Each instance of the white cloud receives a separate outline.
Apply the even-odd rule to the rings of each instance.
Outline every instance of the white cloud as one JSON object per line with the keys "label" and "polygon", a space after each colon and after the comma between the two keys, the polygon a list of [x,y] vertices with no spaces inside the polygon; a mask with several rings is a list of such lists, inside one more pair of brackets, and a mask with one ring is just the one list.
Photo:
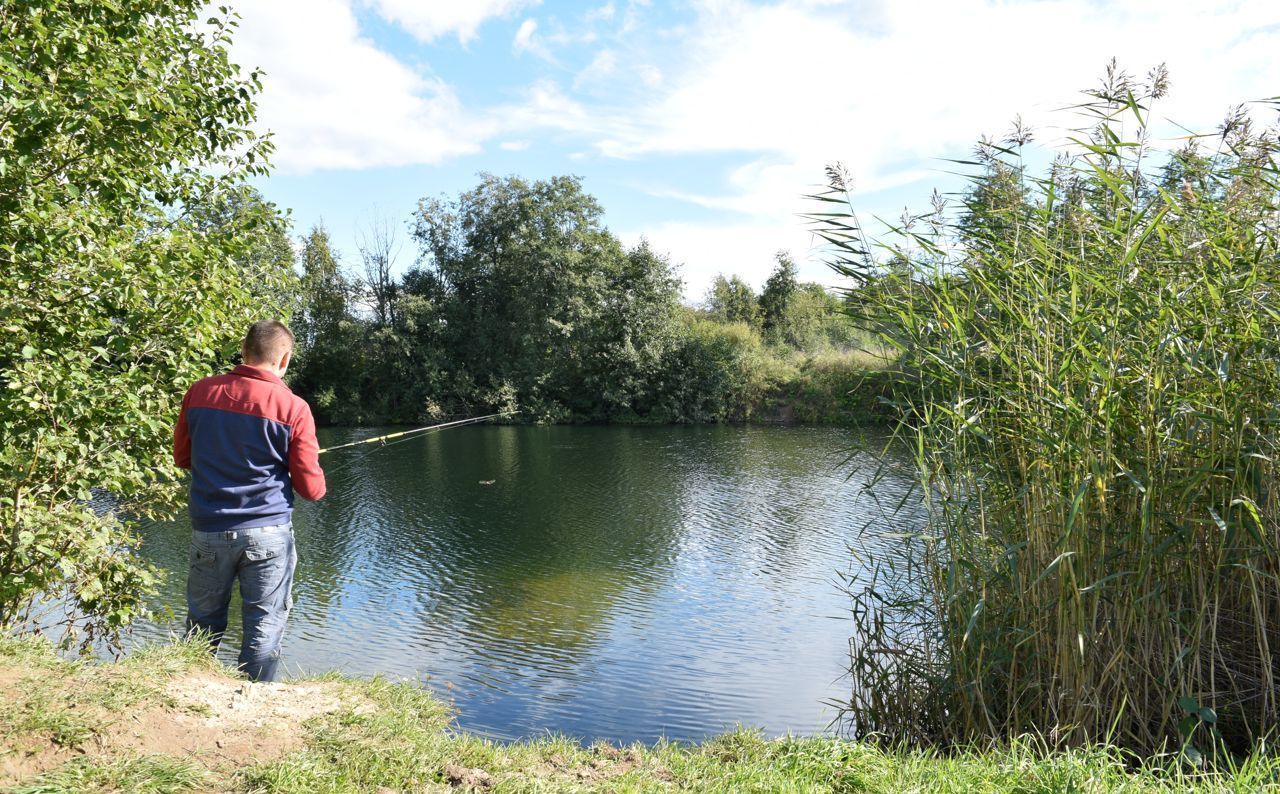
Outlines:
{"label": "white cloud", "polygon": [[650,0],[628,0],[627,8],[623,16],[623,21],[621,32],[624,35],[629,35],[638,29],[642,23],[642,10],[647,8],[651,5]]}
{"label": "white cloud", "polygon": [[512,49],[514,53],[519,54],[526,52],[553,63],[554,58],[551,52],[542,39],[538,34],[538,24],[535,19],[529,18],[524,21],[519,28],[513,40]]}
{"label": "white cloud", "polygon": [[401,26],[422,42],[429,43],[444,35],[456,34],[459,40],[465,44],[474,39],[480,26],[491,18],[509,16],[527,7],[537,5],[540,0],[365,0],[385,19]]}
{"label": "white cloud", "polygon": [[274,133],[277,150],[273,161],[282,171],[298,173],[322,169],[349,169],[437,162],[478,150],[481,141],[493,134],[492,126],[470,118],[447,83],[406,66],[360,35],[354,13],[346,0],[274,0],[244,4],[239,10],[243,18],[233,49],[233,58],[245,68],[260,67],[265,71],[264,90],[258,99],[260,125]]}
{"label": "white cloud", "polygon": [[505,141],[499,144],[499,148],[502,150],[512,152],[517,152],[527,150],[531,145],[530,141],[521,140],[517,141]]}
{"label": "white cloud", "polygon": [[829,283],[833,281],[825,267],[817,263],[805,261],[803,255],[812,245],[811,235],[798,223],[789,222],[785,219],[767,224],[745,221],[733,223],[705,224],[686,222],[667,222],[622,232],[620,236],[627,245],[633,245],[643,236],[656,251],[669,255],[684,282],[684,295],[687,300],[699,301],[717,274],[741,274],[759,290],[775,264],[775,253],[786,249],[798,258],[800,279]]}
{"label": "white cloud", "polygon": [[616,8],[613,2],[609,2],[602,6],[588,10],[584,17],[588,22],[607,21],[613,19],[616,13]]}
{"label": "white cloud", "polygon": [[573,83],[574,89],[580,91],[588,87],[598,87],[607,85],[609,80],[615,75],[618,65],[618,58],[616,53],[609,49],[602,49],[593,57],[592,61],[577,74]]}
{"label": "white cloud", "polygon": [[620,1],[578,12],[575,21],[525,19],[511,47],[550,59],[546,46],[593,56],[576,74],[561,66],[499,89],[520,94],[515,103],[465,107],[449,84],[392,56],[360,33],[352,4],[359,2],[428,43],[450,35],[468,43],[486,21],[523,12],[540,0],[274,0],[242,3],[235,55],[246,66],[261,65],[268,73],[259,117],[276,132],[278,166],[287,171],[434,163],[479,150],[488,141],[515,152],[551,133],[571,152],[644,162],[668,155],[728,154],[739,158],[718,189],[705,187],[705,169],[693,183],[682,173],[642,186],[652,194],[723,213],[721,221],[662,223],[634,229],[690,265],[690,289],[720,270],[740,272],[759,284],[779,247],[791,248],[803,259],[808,238],[797,216],[826,163],[841,159],[853,169],[860,194],[882,207],[885,191],[918,184],[918,204],[924,204],[937,158],[964,154],[981,133],[1001,133],[1018,112],[1034,126],[1055,118],[1051,111],[1074,101],[1113,55],[1135,72],[1167,60],[1174,90],[1157,112],[1201,129],[1212,127],[1233,102],[1274,95],[1280,82],[1280,5],[1271,0],[1224,3],[1154,0],[1106,3],[1095,0],[954,0],[908,4],[877,0],[770,0],[693,0],[696,16],[690,23],[658,28],[649,0]]}
{"label": "white cloud", "polygon": [[[1107,7],[1085,0],[1009,3],[986,0],[952,0],[930,4],[926,14],[918,4],[882,3],[870,17],[855,17],[808,0],[758,6],[736,0],[702,2],[699,22],[677,49],[688,54],[676,70],[667,69],[667,89],[631,114],[631,123],[618,138],[598,141],[603,153],[624,158],[663,152],[759,151],[844,159],[878,169],[893,161],[934,156],[951,146],[965,146],[983,132],[1002,130],[1017,112],[1035,121],[1076,98],[1078,89],[1093,83],[1107,59],[1118,53],[1124,65],[1141,70],[1168,60],[1175,84],[1169,113],[1212,123],[1233,100],[1271,95],[1280,79],[1280,68],[1270,54],[1280,49],[1280,4],[1251,0],[1217,8],[1210,4],[1187,4],[1175,14],[1168,3],[1145,0]],[[1059,44],[1048,57],[1044,41],[1050,34]]]}
{"label": "white cloud", "polygon": [[561,131],[592,137],[600,137],[617,133],[617,120],[608,114],[603,114],[567,95],[553,80],[536,80],[517,103],[493,108],[488,112],[492,118],[499,119],[503,129],[524,132],[534,129]]}
{"label": "white cloud", "polygon": [[[769,270],[773,248],[758,229],[782,236],[800,227],[801,196],[822,178],[823,164],[840,159],[852,168],[861,196],[920,181],[919,208],[928,201],[930,169],[947,167],[938,159],[966,154],[981,133],[1004,134],[1016,113],[1034,125],[1064,122],[1054,110],[1078,100],[1080,88],[1092,87],[1111,56],[1138,73],[1164,61],[1169,64],[1174,90],[1156,109],[1161,116],[1210,130],[1234,102],[1274,95],[1280,82],[1280,5],[1271,0],[1247,0],[1226,4],[1134,0],[1120,5],[1077,0],[1012,3],[999,0],[954,0],[924,4],[787,0],[760,6],[740,0],[702,0],[695,25],[664,46],[673,56],[664,67],[662,86],[639,103],[612,107],[608,131],[590,127],[596,150],[608,157],[642,160],[656,155],[742,152],[750,161],[726,173],[724,194],[710,195],[675,184],[649,186],[652,192],[735,214],[719,223],[663,225],[643,230],[658,244],[666,235],[675,258],[695,263],[731,261],[721,251],[745,252],[742,239],[764,246],[755,265],[733,267],[758,283]],[[658,60],[642,49],[628,53],[618,73],[636,72],[636,64]],[[1041,129],[1040,139],[1059,137],[1061,130]],[[695,265],[714,274],[718,266]]]}
{"label": "white cloud", "polygon": [[513,49],[518,52],[528,48],[537,30],[537,23],[535,19],[530,18],[525,20],[521,25],[518,30],[513,41]]}
{"label": "white cloud", "polygon": [[653,89],[657,88],[663,83],[663,73],[658,67],[651,64],[641,64],[635,67],[636,73],[642,83],[646,88]]}
{"label": "white cloud", "polygon": [[[820,190],[826,163],[815,156],[794,161],[785,159],[757,159],[730,171],[726,178],[729,190],[721,194],[708,194],[676,189],[660,185],[643,185],[640,189],[653,196],[675,199],[709,209],[722,210],[748,216],[779,218],[796,217],[812,208],[805,196]],[[857,180],[856,188],[861,195],[874,194],[925,181],[937,176],[937,172],[924,167],[915,167],[887,173],[874,178]]]}

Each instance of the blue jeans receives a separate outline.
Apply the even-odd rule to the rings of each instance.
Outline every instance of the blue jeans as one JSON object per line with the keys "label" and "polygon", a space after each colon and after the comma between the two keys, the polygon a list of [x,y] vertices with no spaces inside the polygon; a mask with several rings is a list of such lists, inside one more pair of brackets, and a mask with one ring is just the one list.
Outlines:
{"label": "blue jeans", "polygon": [[242,601],[243,639],[238,665],[253,681],[273,681],[275,676],[280,646],[291,601],[292,582],[297,559],[291,523],[284,525],[217,532],[193,531],[187,592],[188,613],[187,624],[188,634],[198,630],[208,633],[212,651],[216,649],[227,626],[232,584],[238,577]]}

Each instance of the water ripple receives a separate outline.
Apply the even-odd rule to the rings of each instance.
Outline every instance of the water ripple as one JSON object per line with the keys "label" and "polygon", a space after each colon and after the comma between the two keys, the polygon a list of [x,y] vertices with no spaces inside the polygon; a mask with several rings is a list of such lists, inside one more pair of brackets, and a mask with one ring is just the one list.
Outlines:
{"label": "water ripple", "polygon": [[[497,739],[560,733],[588,740],[697,739],[743,723],[774,733],[821,731],[832,716],[821,701],[839,697],[848,636],[847,600],[835,586],[873,513],[859,494],[875,462],[866,455],[853,459],[867,470],[848,479],[851,435],[837,430],[783,428],[469,427],[323,461],[331,472],[329,496],[320,503],[300,505],[294,519],[301,561],[285,648],[285,666],[292,673],[339,669],[355,675],[381,674],[421,682],[458,706],[460,726]],[[182,571],[189,528],[180,523],[148,528],[143,551],[163,567]],[[909,494],[910,478],[891,474],[876,486],[883,502]],[[180,572],[168,584],[164,598],[181,618],[184,586]],[[364,431],[326,431],[325,444],[377,433]],[[239,632],[233,621],[222,656],[233,660]],[[142,628],[139,639],[159,637],[171,624]]]}

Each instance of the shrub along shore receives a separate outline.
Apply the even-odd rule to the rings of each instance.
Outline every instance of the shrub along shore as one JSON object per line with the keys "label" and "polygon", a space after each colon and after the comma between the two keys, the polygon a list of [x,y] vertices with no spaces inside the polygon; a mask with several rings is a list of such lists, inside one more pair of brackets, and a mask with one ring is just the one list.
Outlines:
{"label": "shrub along shore", "polygon": [[312,404],[320,424],[426,424],[445,416],[520,412],[522,421],[644,423],[746,422],[768,417],[777,401],[800,401],[799,413],[821,421],[841,421],[847,411],[830,385],[852,373],[881,369],[890,361],[844,313],[844,300],[819,284],[799,281],[797,266],[786,251],[777,252],[773,271],[759,290],[738,276],[717,275],[695,306],[687,305],[676,264],[644,242],[628,248],[604,224],[604,209],[575,176],[536,180],[481,174],[479,185],[455,198],[423,199],[411,219],[416,263],[400,276],[392,266],[396,247],[391,225],[380,226],[359,252],[362,272],[349,268],[321,225],[307,233],[295,261],[283,236],[268,248],[284,252],[282,267],[302,270],[293,290],[292,322],[299,346],[288,382]]}
{"label": "shrub along shore", "polygon": [[1032,741],[1019,741],[994,749],[959,750],[947,755],[926,751],[896,751],[832,737],[767,738],[744,728],[696,745],[586,745],[557,736],[507,744],[452,730],[449,707],[414,684],[327,676],[288,684],[250,684],[230,674],[197,646],[182,644],[141,649],[116,664],[63,660],[43,641],[1,639],[0,662],[0,788],[27,794],[82,791],[374,792],[476,790],[500,792],[549,791],[899,792],[1256,791],[1280,782],[1280,762],[1257,760],[1208,774],[1159,759],[1139,765],[1103,746],[1047,754]]}

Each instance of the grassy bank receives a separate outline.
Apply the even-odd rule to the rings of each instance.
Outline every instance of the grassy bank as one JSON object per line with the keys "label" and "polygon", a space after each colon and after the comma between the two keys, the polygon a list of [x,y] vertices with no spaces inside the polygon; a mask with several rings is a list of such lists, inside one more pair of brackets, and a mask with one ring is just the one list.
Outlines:
{"label": "grassy bank", "polygon": [[765,739],[744,729],[697,745],[584,746],[557,737],[505,745],[451,730],[448,707],[415,686],[329,677],[289,684],[250,685],[228,674],[198,648],[182,645],[144,650],[115,665],[62,661],[42,642],[3,640],[0,651],[0,785],[13,792],[122,791],[367,792],[478,790],[510,792],[536,791],[995,792],[1126,791],[1256,791],[1280,781],[1280,762],[1253,761],[1234,771],[1191,777],[1175,769],[1128,768],[1114,752],[1101,748],[1046,754],[1029,744],[943,756],[919,752],[893,752],[832,738]]}
{"label": "grassy bank", "polygon": [[764,389],[749,413],[753,422],[842,426],[885,423],[895,420],[898,414],[891,403],[899,379],[888,353],[855,350],[846,352],[832,351],[813,355],[798,353],[778,358],[775,367],[778,374],[776,382]]}

